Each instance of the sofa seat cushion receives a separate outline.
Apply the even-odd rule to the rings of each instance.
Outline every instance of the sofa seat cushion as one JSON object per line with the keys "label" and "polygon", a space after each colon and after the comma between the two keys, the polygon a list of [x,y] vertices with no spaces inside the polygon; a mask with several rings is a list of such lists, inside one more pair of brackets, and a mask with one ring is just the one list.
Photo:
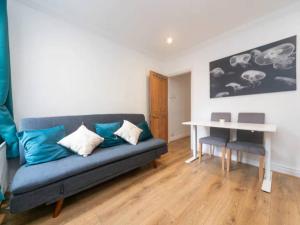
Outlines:
{"label": "sofa seat cushion", "polygon": [[99,148],[94,150],[93,154],[85,158],[78,155],[73,155],[69,157],[59,160],[27,167],[25,166],[20,167],[13,179],[11,187],[11,192],[16,195],[28,192],[75,175],[86,172],[86,171],[120,160],[145,152],[160,148],[166,145],[165,141],[153,138],[140,143],[134,146],[129,144],[125,144],[102,149]]}

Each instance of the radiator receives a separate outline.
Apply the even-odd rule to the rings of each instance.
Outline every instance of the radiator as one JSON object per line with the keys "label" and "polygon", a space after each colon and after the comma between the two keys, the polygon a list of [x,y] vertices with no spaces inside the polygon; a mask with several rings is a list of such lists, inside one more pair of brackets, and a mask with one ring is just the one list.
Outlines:
{"label": "radiator", "polygon": [[1,186],[0,200],[1,202],[1,193],[3,194],[7,191],[8,185],[8,166],[6,156],[6,145],[4,141],[0,146],[0,188]]}

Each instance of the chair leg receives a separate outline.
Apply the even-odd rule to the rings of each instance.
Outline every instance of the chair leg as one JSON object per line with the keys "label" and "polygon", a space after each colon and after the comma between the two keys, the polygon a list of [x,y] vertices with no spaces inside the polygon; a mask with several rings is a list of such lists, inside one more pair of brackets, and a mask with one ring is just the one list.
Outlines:
{"label": "chair leg", "polygon": [[226,148],[224,147],[222,147],[222,153],[221,151],[222,159],[222,171],[225,171],[225,160]]}
{"label": "chair leg", "polygon": [[265,157],[263,156],[259,156],[259,182],[262,182],[264,177],[264,167]]}
{"label": "chair leg", "polygon": [[209,152],[209,157],[211,158],[212,149],[212,145],[209,145],[209,149],[208,154]]}
{"label": "chair leg", "polygon": [[241,158],[242,152],[241,151],[237,151],[237,162],[240,163],[241,162]]}
{"label": "chair leg", "polygon": [[201,163],[202,157],[202,144],[200,141],[198,149],[198,154],[199,160]]}
{"label": "chair leg", "polygon": [[227,149],[227,155],[226,153],[227,157],[227,172],[231,171],[230,170],[231,160],[231,156],[232,152],[231,149]]}
{"label": "chair leg", "polygon": [[53,212],[53,218],[54,218],[58,217],[62,209],[64,199],[61,199],[57,201],[55,207],[54,211]]}

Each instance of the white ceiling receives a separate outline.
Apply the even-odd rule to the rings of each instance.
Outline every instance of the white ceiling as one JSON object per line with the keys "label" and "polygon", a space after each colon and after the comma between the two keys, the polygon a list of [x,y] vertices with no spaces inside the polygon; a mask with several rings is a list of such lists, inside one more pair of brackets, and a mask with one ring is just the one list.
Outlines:
{"label": "white ceiling", "polygon": [[[114,41],[149,55],[161,58],[164,58],[178,54],[210,38],[234,28],[298,1],[299,0],[18,0],[22,2],[62,17],[65,19],[86,27],[93,30],[106,37]],[[172,36],[174,40],[173,44],[169,46],[165,43],[166,36]]]}

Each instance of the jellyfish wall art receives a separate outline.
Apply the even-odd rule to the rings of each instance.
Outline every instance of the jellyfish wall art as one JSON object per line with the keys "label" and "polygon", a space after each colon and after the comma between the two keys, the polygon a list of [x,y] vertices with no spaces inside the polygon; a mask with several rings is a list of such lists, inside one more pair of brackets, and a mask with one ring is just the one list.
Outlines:
{"label": "jellyfish wall art", "polygon": [[292,36],[269,44],[246,51],[217,60],[210,62],[210,97],[215,98],[253,94],[266,93],[296,90],[296,36]]}

